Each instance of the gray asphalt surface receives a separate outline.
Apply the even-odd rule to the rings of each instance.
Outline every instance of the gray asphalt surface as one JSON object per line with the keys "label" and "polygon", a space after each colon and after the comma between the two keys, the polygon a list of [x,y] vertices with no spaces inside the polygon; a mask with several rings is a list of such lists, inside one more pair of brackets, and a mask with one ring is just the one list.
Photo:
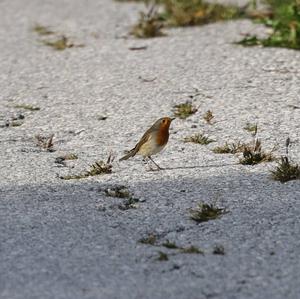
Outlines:
{"label": "gray asphalt surface", "polygon": [[[231,43],[240,39],[244,33],[266,33],[264,28],[245,20],[213,24],[203,27],[171,29],[166,37],[147,40],[124,38],[142,6],[105,0],[70,1],[0,0],[0,156],[0,299],[80,299],[145,298],[200,299],[204,298],[231,299],[299,299],[300,253],[300,181],[293,181],[283,184],[270,179],[270,170],[275,168],[275,162],[251,166],[238,165],[238,156],[214,154],[210,149],[231,141],[251,141],[251,135],[243,129],[247,122],[258,123],[260,137],[266,150],[278,145],[275,155],[284,154],[284,142],[289,135],[292,141],[290,156],[295,161],[300,161],[300,52],[284,49],[244,48]],[[149,173],[139,157],[123,162],[113,161],[113,173],[79,180],[61,180],[60,176],[81,173],[97,160],[105,160],[111,151],[120,159],[124,150],[131,148],[149,126],[158,118],[172,114],[172,107],[191,98],[199,111],[185,120],[175,120],[172,125],[169,144],[164,152],[155,158],[167,170]],[[36,24],[50,26],[52,30],[70,37],[73,43],[85,45],[58,52],[44,45],[37,33],[31,29]],[[225,207],[229,212],[219,219],[198,224],[190,219],[188,211],[201,201]],[[121,210],[117,207],[125,200],[105,196],[103,188],[124,184],[140,201],[136,209]],[[155,233],[158,245],[168,240],[182,247],[193,245],[202,249],[204,254],[183,254],[177,250],[143,244],[138,240]],[[216,141],[206,146],[183,142],[183,137],[203,131]],[[54,152],[43,151],[35,145],[34,138],[36,134],[47,135],[54,134]],[[79,160],[67,161],[65,166],[55,163],[55,158],[68,153],[76,153]],[[6,122],[21,115],[25,116],[20,127],[5,127]],[[213,125],[206,124],[202,116],[209,108],[215,116]],[[28,104],[41,108],[36,112],[14,107],[19,104]],[[225,255],[212,254],[215,245],[224,246]],[[169,261],[158,261],[159,251],[169,254]],[[146,46],[146,50],[132,51],[128,48]],[[106,120],[98,120],[98,116],[107,116]]]}

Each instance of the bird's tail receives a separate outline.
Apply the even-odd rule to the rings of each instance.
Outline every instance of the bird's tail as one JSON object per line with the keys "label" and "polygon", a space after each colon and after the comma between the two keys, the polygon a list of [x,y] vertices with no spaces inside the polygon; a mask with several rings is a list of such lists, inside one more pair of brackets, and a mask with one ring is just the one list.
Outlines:
{"label": "bird's tail", "polygon": [[121,161],[129,159],[131,157],[135,156],[136,152],[137,152],[135,147],[134,149],[130,150],[125,156],[119,159],[119,161]]}

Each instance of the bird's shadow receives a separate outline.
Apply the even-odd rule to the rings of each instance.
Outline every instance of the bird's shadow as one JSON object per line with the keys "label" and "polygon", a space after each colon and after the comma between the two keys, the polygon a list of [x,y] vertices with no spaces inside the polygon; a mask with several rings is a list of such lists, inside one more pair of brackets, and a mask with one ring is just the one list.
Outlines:
{"label": "bird's shadow", "polygon": [[233,163],[229,164],[218,164],[200,165],[196,165],[184,166],[168,167],[164,167],[160,169],[151,169],[147,171],[154,172],[161,171],[172,170],[189,169],[195,169],[200,168],[198,169],[205,168],[217,168],[229,166],[236,166],[240,164],[238,163]]}

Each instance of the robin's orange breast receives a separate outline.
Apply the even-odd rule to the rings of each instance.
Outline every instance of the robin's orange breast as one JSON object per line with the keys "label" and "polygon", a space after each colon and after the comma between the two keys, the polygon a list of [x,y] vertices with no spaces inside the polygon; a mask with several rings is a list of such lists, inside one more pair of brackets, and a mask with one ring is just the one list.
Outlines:
{"label": "robin's orange breast", "polygon": [[158,132],[157,133],[156,139],[157,145],[162,146],[166,145],[167,141],[168,143],[169,135],[169,127],[167,126],[162,126]]}

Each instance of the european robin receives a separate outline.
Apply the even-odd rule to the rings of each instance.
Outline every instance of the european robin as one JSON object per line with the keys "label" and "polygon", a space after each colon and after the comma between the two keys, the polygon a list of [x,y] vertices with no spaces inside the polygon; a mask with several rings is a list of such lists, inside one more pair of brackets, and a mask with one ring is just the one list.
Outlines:
{"label": "european robin", "polygon": [[169,138],[169,128],[171,123],[175,118],[164,117],[157,120],[144,134],[140,140],[133,149],[132,149],[123,157],[118,161],[126,160],[136,155],[137,154],[143,156],[144,159],[148,158],[155,164],[158,169],[163,169],[159,165],[155,163],[151,156],[156,154],[163,150],[167,143]]}

